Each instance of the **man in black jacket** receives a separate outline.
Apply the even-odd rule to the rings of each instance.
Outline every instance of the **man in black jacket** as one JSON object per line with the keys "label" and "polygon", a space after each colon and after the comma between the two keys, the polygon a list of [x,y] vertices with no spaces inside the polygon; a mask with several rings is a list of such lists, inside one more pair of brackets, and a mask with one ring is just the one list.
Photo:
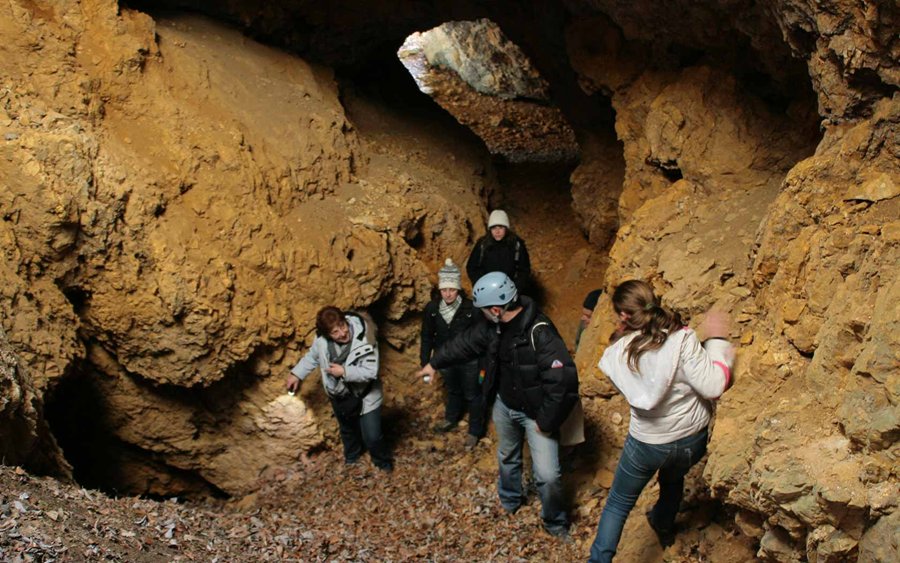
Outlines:
{"label": "man in black jacket", "polygon": [[[433,351],[474,324],[480,317],[474,309],[472,301],[461,296],[461,272],[449,257],[438,273],[438,287],[441,295],[426,306],[422,321],[420,357],[422,366],[428,364]],[[485,433],[485,412],[483,396],[479,379],[477,358],[441,368],[441,373],[447,393],[444,420],[435,426],[437,432],[448,432],[455,429],[467,410],[469,414],[469,427],[465,445],[466,449],[473,449]]]}
{"label": "man in black jacket", "polygon": [[498,490],[501,504],[507,512],[514,513],[526,499],[522,489],[522,447],[527,437],[532,459],[532,467],[542,504],[541,516],[546,530],[553,535],[568,539],[568,527],[558,454],[558,430],[578,399],[578,380],[574,363],[555,327],[530,298],[518,295],[515,284],[503,272],[492,272],[478,280],[473,290],[474,306],[481,308],[486,319],[453,339],[435,353],[430,362],[418,372],[418,376],[433,376],[436,370],[466,359],[482,357],[486,360],[483,388],[487,397],[497,395],[492,412],[498,440],[499,481]]}

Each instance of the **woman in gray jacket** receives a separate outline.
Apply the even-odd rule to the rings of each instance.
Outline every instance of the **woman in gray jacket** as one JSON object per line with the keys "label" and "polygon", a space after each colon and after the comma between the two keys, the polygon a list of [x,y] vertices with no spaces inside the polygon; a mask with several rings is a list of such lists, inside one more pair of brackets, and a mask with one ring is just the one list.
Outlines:
{"label": "woman in gray jacket", "polygon": [[307,353],[291,371],[286,383],[289,392],[296,393],[300,383],[315,369],[319,368],[326,393],[331,401],[335,416],[339,424],[346,464],[356,463],[366,447],[376,467],[390,472],[393,467],[391,456],[383,437],[381,427],[381,407],[383,400],[382,386],[378,377],[379,357],[374,324],[369,318],[355,313],[345,313],[331,305],[318,311],[316,321],[317,337]]}

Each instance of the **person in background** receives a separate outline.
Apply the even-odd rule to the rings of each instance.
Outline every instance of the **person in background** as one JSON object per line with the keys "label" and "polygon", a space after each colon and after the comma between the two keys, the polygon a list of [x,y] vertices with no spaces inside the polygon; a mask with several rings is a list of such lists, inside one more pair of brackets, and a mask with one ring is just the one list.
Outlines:
{"label": "person in background", "polygon": [[723,314],[709,311],[700,329],[708,339],[702,344],[693,330],[683,326],[679,315],[662,307],[649,284],[636,280],[628,280],[617,287],[612,298],[612,303],[620,325],[620,337],[604,351],[599,366],[630,404],[631,412],[629,431],[590,553],[590,562],[609,562],[615,554],[626,519],[645,486],[658,470],[659,500],[647,514],[648,522],[664,546],[672,544],[676,516],[683,493],[684,478],[690,468],[702,458],[706,450],[712,407],[711,403],[730,387],[734,351],[728,340],[728,318]]}
{"label": "person in background", "polygon": [[[475,315],[472,301],[464,297],[461,292],[461,272],[449,257],[438,273],[438,287],[441,295],[426,306],[422,321],[420,354],[421,366],[428,364],[433,352],[454,337],[471,327],[481,317]],[[442,368],[441,374],[447,394],[445,406],[444,420],[434,426],[437,432],[448,432],[455,429],[467,411],[469,416],[469,426],[465,444],[466,449],[474,449],[485,433],[485,406],[479,378],[478,359],[473,359]]]}
{"label": "person in background", "polygon": [[524,240],[511,230],[508,216],[506,212],[498,209],[493,211],[489,216],[488,225],[489,233],[480,238],[476,243],[468,259],[466,266],[467,275],[473,284],[489,272],[502,272],[509,276],[520,292],[526,291],[530,284],[531,267],[529,255]]}
{"label": "person in background", "polygon": [[394,468],[391,455],[382,435],[381,420],[381,408],[383,401],[382,384],[378,377],[379,359],[375,325],[367,315],[342,311],[333,305],[321,308],[316,317],[317,337],[306,354],[292,369],[285,384],[292,395],[298,390],[300,384],[316,367],[320,370],[324,389],[330,400],[339,425],[345,464],[355,464],[367,448],[375,467],[389,472]]}
{"label": "person in background", "polygon": [[576,333],[575,342],[576,353],[579,347],[581,337],[585,329],[589,326],[592,316],[594,310],[602,293],[602,289],[595,289],[587,294],[583,303],[579,325]]}
{"label": "person in background", "polygon": [[578,398],[578,380],[576,368],[564,343],[549,318],[539,311],[533,300],[519,295],[513,281],[504,272],[491,272],[479,279],[473,289],[474,306],[480,308],[485,318],[442,346],[416,376],[432,377],[437,369],[482,357],[485,363],[484,391],[487,399],[497,396],[492,410],[498,443],[499,480],[498,491],[502,507],[507,513],[514,514],[526,500],[522,485],[522,452],[526,438],[531,453],[532,467],[542,504],[541,516],[547,533],[569,541],[568,522],[559,461],[558,430]]}
{"label": "person in background", "polygon": [[[560,429],[560,435],[561,457],[564,468],[568,471],[574,467],[575,459],[574,451],[577,446],[585,442],[584,421],[584,411],[580,398]],[[588,326],[602,290],[597,289],[589,292],[583,303],[581,317],[575,339],[575,352],[577,353],[582,333]]]}

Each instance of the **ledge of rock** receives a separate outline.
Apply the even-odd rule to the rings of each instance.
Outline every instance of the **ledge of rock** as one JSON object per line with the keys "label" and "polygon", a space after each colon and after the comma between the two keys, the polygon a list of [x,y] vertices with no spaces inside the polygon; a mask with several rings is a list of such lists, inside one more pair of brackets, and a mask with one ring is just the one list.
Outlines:
{"label": "ledge of rock", "polygon": [[449,22],[428,31],[410,35],[398,52],[401,61],[413,77],[421,91],[429,95],[461,123],[471,128],[486,144],[491,153],[503,156],[511,162],[573,160],[579,154],[574,132],[559,109],[553,106],[549,98],[548,85],[517,46],[510,42],[496,24],[485,18],[474,22]]}

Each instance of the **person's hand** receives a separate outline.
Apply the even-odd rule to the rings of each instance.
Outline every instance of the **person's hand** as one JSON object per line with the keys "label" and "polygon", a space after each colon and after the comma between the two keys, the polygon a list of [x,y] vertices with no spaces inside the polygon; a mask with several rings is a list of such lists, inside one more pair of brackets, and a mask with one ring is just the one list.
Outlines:
{"label": "person's hand", "polygon": [[415,377],[423,379],[424,382],[429,384],[433,381],[436,371],[430,364],[427,364],[420,369],[420,370],[416,372]]}
{"label": "person's hand", "polygon": [[286,387],[289,394],[294,395],[299,388],[300,384],[300,379],[293,375],[289,375],[286,380]]}
{"label": "person's hand", "polygon": [[728,339],[730,331],[730,320],[728,315],[721,311],[710,309],[706,314],[698,329],[704,340],[712,338],[721,338]]}
{"label": "person's hand", "polygon": [[331,363],[326,370],[332,377],[338,378],[342,378],[345,374],[345,370],[341,364]]}

